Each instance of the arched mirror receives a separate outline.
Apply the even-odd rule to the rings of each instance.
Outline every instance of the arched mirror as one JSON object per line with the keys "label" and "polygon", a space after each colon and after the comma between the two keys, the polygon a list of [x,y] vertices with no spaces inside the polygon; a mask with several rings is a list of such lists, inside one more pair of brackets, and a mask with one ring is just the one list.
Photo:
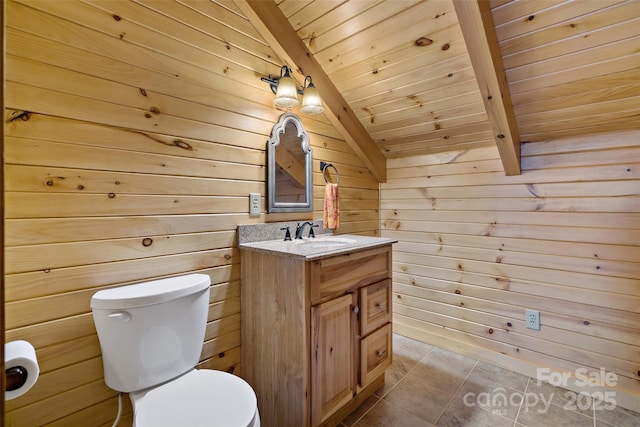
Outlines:
{"label": "arched mirror", "polygon": [[299,117],[290,111],[281,115],[278,121],[272,129],[270,138],[267,144],[267,178],[268,212],[307,212],[313,210],[312,177],[312,152],[308,136]]}

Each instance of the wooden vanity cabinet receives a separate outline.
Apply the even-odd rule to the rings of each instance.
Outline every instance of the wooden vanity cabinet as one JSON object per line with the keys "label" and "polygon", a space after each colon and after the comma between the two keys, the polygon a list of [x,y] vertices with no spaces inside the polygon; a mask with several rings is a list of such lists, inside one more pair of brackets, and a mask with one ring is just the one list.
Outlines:
{"label": "wooden vanity cabinet", "polygon": [[391,362],[391,244],[312,260],[299,259],[265,252],[242,250],[241,316],[242,320],[242,375],[255,390],[263,427],[334,426],[384,383],[384,372]]}

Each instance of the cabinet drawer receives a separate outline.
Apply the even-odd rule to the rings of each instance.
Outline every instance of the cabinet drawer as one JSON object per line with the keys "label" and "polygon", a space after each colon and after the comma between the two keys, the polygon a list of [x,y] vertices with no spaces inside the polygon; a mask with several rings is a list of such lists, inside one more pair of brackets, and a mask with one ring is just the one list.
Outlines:
{"label": "cabinet drawer", "polygon": [[312,305],[327,300],[349,291],[355,291],[359,288],[390,277],[391,265],[391,248],[388,246],[354,252],[312,261],[310,266],[311,284],[310,289]]}
{"label": "cabinet drawer", "polygon": [[382,374],[392,361],[392,341],[391,324],[389,323],[361,340],[360,351],[361,362],[360,363],[360,384],[363,388],[370,382]]}
{"label": "cabinet drawer", "polygon": [[360,335],[364,337],[381,326],[391,321],[391,279],[386,279],[382,281],[360,289],[360,314],[361,318],[360,329]]}

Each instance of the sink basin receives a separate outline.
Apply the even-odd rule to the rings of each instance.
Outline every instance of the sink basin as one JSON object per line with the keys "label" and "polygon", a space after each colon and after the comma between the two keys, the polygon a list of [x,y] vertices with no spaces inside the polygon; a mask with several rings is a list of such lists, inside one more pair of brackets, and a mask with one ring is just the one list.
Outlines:
{"label": "sink basin", "polygon": [[348,245],[356,243],[356,240],[347,238],[335,237],[323,237],[319,238],[311,239],[301,241],[299,244],[306,246],[313,247],[339,247]]}

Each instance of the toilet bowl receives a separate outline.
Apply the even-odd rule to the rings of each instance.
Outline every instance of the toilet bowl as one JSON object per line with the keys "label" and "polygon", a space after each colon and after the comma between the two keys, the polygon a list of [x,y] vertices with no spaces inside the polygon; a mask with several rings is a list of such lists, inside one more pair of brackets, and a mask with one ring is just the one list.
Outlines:
{"label": "toilet bowl", "polygon": [[116,391],[129,393],[134,412],[134,427],[260,427],[256,396],[250,385],[240,378],[225,372],[207,369],[195,369],[203,347],[209,304],[210,278],[202,273],[183,276],[97,291],[91,299],[93,316],[100,343],[106,384]]}
{"label": "toilet bowl", "polygon": [[194,369],[181,377],[163,385],[147,391],[130,393],[134,411],[134,427],[218,426],[223,427],[260,427],[260,422],[255,394],[250,386],[238,377],[222,371]]}

